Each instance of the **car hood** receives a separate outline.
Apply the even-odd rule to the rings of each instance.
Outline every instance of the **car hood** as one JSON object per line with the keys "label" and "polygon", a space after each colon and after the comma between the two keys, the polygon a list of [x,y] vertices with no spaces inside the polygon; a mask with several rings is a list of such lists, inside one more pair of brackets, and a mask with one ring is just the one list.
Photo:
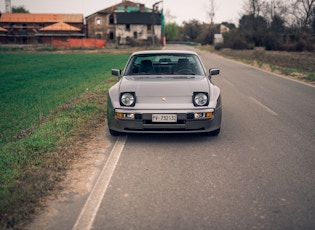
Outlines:
{"label": "car hood", "polygon": [[190,75],[165,77],[159,75],[155,76],[149,75],[151,76],[124,77],[121,79],[119,92],[135,92],[138,97],[184,97],[186,96],[191,97],[193,94],[193,92],[209,92],[209,86],[207,78],[204,76],[194,76]]}
{"label": "car hood", "polygon": [[210,88],[209,81],[206,76],[180,75],[169,76],[153,75],[148,76],[142,75],[144,76],[127,76],[123,77],[119,83],[118,92],[135,92],[136,96],[136,104],[132,109],[153,109],[157,110],[162,109],[195,109],[192,100],[193,92],[208,92],[209,94]]}

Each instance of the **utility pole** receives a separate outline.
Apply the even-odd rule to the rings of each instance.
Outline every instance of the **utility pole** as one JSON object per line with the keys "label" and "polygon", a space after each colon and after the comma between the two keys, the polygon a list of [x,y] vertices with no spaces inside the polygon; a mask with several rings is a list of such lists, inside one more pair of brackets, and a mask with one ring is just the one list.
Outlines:
{"label": "utility pole", "polygon": [[214,24],[215,10],[214,4],[214,0],[210,0],[211,5],[210,8],[211,6],[209,14],[210,18],[210,24],[213,25]]}
{"label": "utility pole", "polygon": [[6,13],[11,13],[11,0],[5,0],[5,5]]}
{"label": "utility pole", "polygon": [[155,27],[154,29],[155,25],[155,17],[156,7],[155,9],[156,5],[157,5],[162,2],[163,2],[163,0],[158,2],[157,2],[152,5],[152,29],[151,27],[152,35],[151,33],[152,39],[152,45],[155,46]]}
{"label": "utility pole", "polygon": [[215,27],[214,23],[215,13],[215,0],[209,0],[209,4],[210,3],[208,7],[209,7],[208,11],[207,12],[210,20],[208,40],[207,42],[210,44],[214,44],[215,37],[214,39],[215,33]]}

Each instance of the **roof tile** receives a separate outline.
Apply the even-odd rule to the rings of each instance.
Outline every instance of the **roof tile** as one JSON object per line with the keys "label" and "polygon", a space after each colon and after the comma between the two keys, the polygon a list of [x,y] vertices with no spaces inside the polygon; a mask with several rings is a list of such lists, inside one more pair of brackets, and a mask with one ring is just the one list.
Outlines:
{"label": "roof tile", "polygon": [[31,22],[38,23],[57,22],[64,21],[62,22],[75,23],[83,23],[83,14],[40,14],[20,13],[3,13],[0,19],[0,22],[10,22],[15,23],[19,22],[24,23],[33,23]]}
{"label": "roof tile", "polygon": [[48,26],[45,27],[40,29],[40,31],[79,31],[81,30],[77,28],[66,23],[62,22],[59,22],[52,25]]}

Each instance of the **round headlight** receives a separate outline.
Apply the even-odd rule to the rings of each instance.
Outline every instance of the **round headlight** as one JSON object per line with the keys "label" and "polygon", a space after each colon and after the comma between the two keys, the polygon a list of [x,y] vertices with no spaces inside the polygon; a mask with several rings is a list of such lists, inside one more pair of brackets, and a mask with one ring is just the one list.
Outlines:
{"label": "round headlight", "polygon": [[193,99],[194,105],[197,106],[204,106],[208,104],[208,95],[205,93],[195,93]]}
{"label": "round headlight", "polygon": [[126,106],[134,106],[135,102],[135,95],[132,93],[125,93],[121,94],[121,100],[120,98],[121,105]]}

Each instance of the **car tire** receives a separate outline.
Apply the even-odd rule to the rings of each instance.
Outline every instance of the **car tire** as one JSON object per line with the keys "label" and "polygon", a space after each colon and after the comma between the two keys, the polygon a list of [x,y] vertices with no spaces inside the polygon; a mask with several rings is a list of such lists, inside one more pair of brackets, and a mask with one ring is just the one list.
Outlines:
{"label": "car tire", "polygon": [[109,129],[110,134],[113,136],[119,136],[123,133],[110,129]]}

